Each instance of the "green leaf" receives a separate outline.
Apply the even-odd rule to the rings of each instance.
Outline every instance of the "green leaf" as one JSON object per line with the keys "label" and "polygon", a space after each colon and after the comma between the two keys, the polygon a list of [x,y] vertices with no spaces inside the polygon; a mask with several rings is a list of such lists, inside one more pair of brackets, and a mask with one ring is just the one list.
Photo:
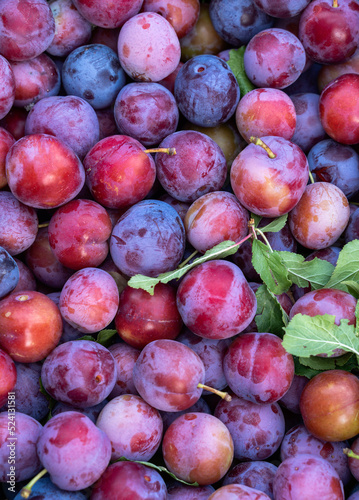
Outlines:
{"label": "green leaf", "polygon": [[284,216],[279,217],[272,221],[266,226],[260,228],[261,232],[265,233],[266,232],[277,232],[281,230],[285,225],[287,221],[288,215],[289,214],[282,215]]}
{"label": "green leaf", "polygon": [[265,285],[261,285],[256,292],[257,304],[257,312],[255,317],[255,321],[257,326],[258,332],[266,332],[275,334],[282,337],[284,332],[283,328],[288,322],[288,317],[276,298],[268,289]]}
{"label": "green leaf", "polygon": [[352,281],[357,283],[359,280],[359,240],[353,240],[345,245],[340,252],[335,268],[329,281],[327,282],[326,287],[331,288],[343,289],[342,282]]}
{"label": "green leaf", "polygon": [[181,479],[180,479],[174,474],[164,467],[162,466],[158,466],[149,462],[139,461],[130,460],[124,457],[120,457],[120,458],[115,460],[113,463],[115,463],[121,461],[128,461],[144,465],[145,466],[152,468],[158,471],[159,472],[165,472],[177,481],[190,486],[194,486],[195,487],[200,485],[196,482],[192,483],[189,483]]}
{"label": "green leaf", "polygon": [[336,368],[336,364],[335,363],[334,358],[323,357],[315,356],[311,356],[307,358],[301,357],[299,358],[299,362],[303,365],[317,371],[321,371],[332,370]]}
{"label": "green leaf", "polygon": [[247,93],[256,88],[248,78],[245,72],[243,59],[246,46],[242,46],[238,49],[233,49],[229,51],[230,58],[227,62],[231,69],[237,81],[240,88],[240,92],[241,98]]}
{"label": "green leaf", "polygon": [[333,369],[338,369],[350,372],[354,370],[358,371],[358,365],[356,357],[353,353],[349,352],[341,356],[333,358],[327,358],[312,356],[308,358],[293,356],[295,367],[295,374],[298,375],[305,376],[309,379],[321,372]]}
{"label": "green leaf", "polygon": [[295,374],[300,376],[304,376],[309,379],[313,378],[313,377],[322,372],[319,370],[315,370],[300,363],[299,358],[295,356],[293,356],[295,368]]}
{"label": "green leaf", "polygon": [[154,294],[154,287],[159,283],[167,283],[174,279],[179,279],[191,269],[204,262],[215,259],[222,259],[235,253],[238,249],[239,245],[231,241],[225,241],[208,250],[205,254],[186,265],[169,272],[163,273],[156,277],[149,277],[139,274],[134,276],[128,281],[128,285],[133,288],[139,288],[143,289],[152,295]]}
{"label": "green leaf", "polygon": [[285,334],[283,338],[283,345],[286,350],[293,355],[301,357],[307,357],[322,354],[332,355],[335,349],[342,349],[359,355],[359,339],[355,334],[355,327],[348,324],[349,320],[342,320],[339,326],[334,323],[336,317],[332,315],[319,315],[312,317],[306,315],[296,314],[285,328]]}
{"label": "green leaf", "polygon": [[115,329],[105,329],[103,330],[102,330],[98,333],[96,341],[102,345],[106,347],[110,342],[115,335],[117,334],[117,330]]}
{"label": "green leaf", "polygon": [[312,289],[316,289],[323,288],[327,283],[334,270],[334,266],[330,263],[324,260],[317,258],[310,261],[304,261],[304,256],[291,252],[281,251],[272,253],[279,254],[281,260],[288,273],[288,276],[292,283],[294,283],[302,288],[308,287],[310,284]]}
{"label": "green leaf", "polygon": [[255,269],[260,276],[262,280],[267,286],[272,293],[279,295],[289,289],[292,283],[289,279],[287,271],[283,265],[279,256],[279,252],[271,252],[267,246],[257,239],[254,239],[252,243],[252,263]]}
{"label": "green leaf", "polygon": [[349,293],[355,297],[357,299],[359,299],[359,283],[351,280],[346,280],[348,281],[343,281],[340,283],[340,287],[342,291],[343,290]]}
{"label": "green leaf", "polygon": [[83,340],[93,341],[96,342],[96,339],[91,335],[85,335],[81,337],[76,339],[76,341]]}

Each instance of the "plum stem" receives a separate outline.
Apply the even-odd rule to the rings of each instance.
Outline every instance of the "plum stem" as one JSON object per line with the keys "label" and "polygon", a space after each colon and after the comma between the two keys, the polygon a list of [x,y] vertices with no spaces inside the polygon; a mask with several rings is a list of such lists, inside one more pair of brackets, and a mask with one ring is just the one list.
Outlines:
{"label": "plum stem", "polygon": [[176,155],[176,149],[174,148],[153,148],[149,149],[146,149],[142,152],[147,153],[163,153],[167,154],[171,156]]}
{"label": "plum stem", "polygon": [[250,138],[250,142],[263,148],[267,153],[269,157],[269,158],[273,159],[277,157],[276,156],[273,152],[261,139],[257,137],[251,136]]}
{"label": "plum stem", "polygon": [[314,178],[313,177],[312,173],[309,169],[309,178],[312,184],[316,183],[315,182]]}
{"label": "plum stem", "polygon": [[219,396],[223,399],[229,402],[233,399],[232,398],[227,392],[220,391],[218,390],[203,384],[199,383],[196,387],[201,388]]}
{"label": "plum stem", "polygon": [[352,458],[359,459],[359,455],[355,454],[350,448],[344,448],[342,452],[350,458]]}
{"label": "plum stem", "polygon": [[44,228],[49,226],[49,222],[44,223],[40,224],[38,226],[39,230],[40,228]]}
{"label": "plum stem", "polygon": [[333,6],[332,4],[333,8],[337,8],[338,6],[338,0],[333,0]]}
{"label": "plum stem", "polygon": [[192,254],[181,263],[178,267],[179,268],[181,268],[188,263],[191,259],[197,255],[198,251],[196,249]]}
{"label": "plum stem", "polygon": [[255,231],[261,236],[268,247],[271,253],[273,253],[273,250],[268,240],[265,235],[260,229],[256,228],[255,227]]}
{"label": "plum stem", "polygon": [[20,493],[21,497],[26,499],[29,498],[30,494],[31,494],[31,490],[35,483],[45,475],[48,471],[45,469],[44,469],[38,473],[26,486],[22,488]]}

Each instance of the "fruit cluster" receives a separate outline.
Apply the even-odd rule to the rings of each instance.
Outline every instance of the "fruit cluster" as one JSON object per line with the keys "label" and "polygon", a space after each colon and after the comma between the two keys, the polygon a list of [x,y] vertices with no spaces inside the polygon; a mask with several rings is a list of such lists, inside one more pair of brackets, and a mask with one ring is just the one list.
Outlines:
{"label": "fruit cluster", "polygon": [[318,500],[359,500],[359,477],[359,191],[359,0],[100,0],[0,0],[0,479],[4,499],[99,500]]}

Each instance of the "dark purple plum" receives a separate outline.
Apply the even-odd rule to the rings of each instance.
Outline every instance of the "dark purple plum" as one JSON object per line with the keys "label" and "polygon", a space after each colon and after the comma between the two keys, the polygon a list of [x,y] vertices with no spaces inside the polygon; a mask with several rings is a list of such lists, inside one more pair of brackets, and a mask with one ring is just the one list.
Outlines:
{"label": "dark purple plum", "polygon": [[309,167],[313,175],[314,181],[328,182],[333,184],[340,188],[349,199],[356,195],[359,190],[359,156],[353,147],[337,142],[331,139],[326,139],[319,142],[312,147],[307,155],[308,159]]}
{"label": "dark purple plum", "polygon": [[169,485],[167,489],[167,500],[208,500],[209,496],[215,491],[213,487],[209,485],[205,486],[196,486],[198,487],[189,486],[176,482],[176,483]]}
{"label": "dark purple plum", "polygon": [[137,395],[138,394],[133,381],[133,368],[140,354],[140,350],[133,347],[123,342],[119,343],[115,343],[108,347],[115,360],[117,376],[115,385],[108,398],[111,399],[120,395],[131,394]]}
{"label": "dark purple plum", "polygon": [[[26,497],[30,500],[86,500],[87,497],[81,492],[73,492],[67,491],[60,489],[52,483],[49,477],[44,477],[40,479],[32,486],[30,496]],[[23,500],[22,496],[20,491],[15,497],[14,500]]]}
{"label": "dark purple plum", "polygon": [[222,39],[234,47],[239,47],[248,43],[252,37],[260,31],[272,27],[274,20],[261,9],[256,6],[255,2],[251,0],[247,0],[239,2],[236,0],[211,0],[209,12],[214,27]]}
{"label": "dark purple plum", "polygon": [[132,276],[139,273],[148,276],[156,276],[161,273],[175,269],[181,261],[184,253],[185,245],[185,232],[183,224],[175,209],[166,203],[158,200],[143,200],[134,205],[121,216],[113,229],[110,241],[110,250],[114,263],[125,275]]}
{"label": "dark purple plum", "polygon": [[81,97],[89,103],[95,109],[102,109],[108,107],[114,102],[117,95],[126,82],[125,74],[122,68],[116,53],[107,46],[99,44],[90,44],[88,45],[83,45],[75,49],[67,56],[62,69],[62,83],[68,95],[73,95]]}
{"label": "dark purple plum", "polygon": [[267,14],[276,18],[291,18],[301,13],[306,7],[310,2],[310,0],[276,0],[276,2],[272,2],[271,0],[253,0],[254,4],[261,10],[267,13]]}
{"label": "dark purple plum", "polygon": [[[205,399],[201,397],[190,407],[188,409],[180,411],[159,411],[162,418],[164,431],[165,432],[168,428],[178,417],[187,413],[191,413],[195,412],[203,413],[212,414],[211,410],[208,404]],[[206,392],[208,391],[203,391]]]}
{"label": "dark purple plum", "polygon": [[55,96],[44,98],[37,102],[28,114],[25,125],[25,135],[44,133],[58,137],[66,144],[82,159],[88,152],[99,140],[100,130],[97,116],[93,108],[88,102],[81,98],[76,96]]}
{"label": "dark purple plum", "polygon": [[72,405],[60,402],[56,402],[54,406],[51,411],[51,415],[54,416],[58,414],[63,413],[70,411],[75,411],[85,415],[94,423],[95,423],[101,411],[106,405],[108,403],[108,399],[105,399],[101,402],[96,405],[85,408],[78,408]]}
{"label": "dark purple plum", "polygon": [[179,113],[176,101],[172,93],[163,86],[158,83],[150,82],[135,82],[124,86],[119,93],[114,104],[114,115],[118,129],[121,134],[127,135],[136,139],[145,146],[151,146],[159,144],[164,138],[176,131],[179,118]]}
{"label": "dark purple plum", "polygon": [[161,142],[160,146],[165,148],[172,147],[176,149],[177,155],[171,156],[164,153],[157,153],[155,158],[157,171],[157,177],[160,183],[167,193],[177,200],[187,202],[192,202],[201,196],[209,192],[221,190],[225,182],[227,174],[227,170],[226,159],[222,150],[211,138],[200,132],[188,130],[182,130],[169,135]]}
{"label": "dark purple plum", "polygon": [[327,137],[320,120],[319,113],[319,94],[307,92],[307,93],[290,94],[290,98],[295,106],[296,118],[296,126],[294,134],[290,140],[296,144],[307,154],[310,149],[318,143]]}
{"label": "dark purple plum", "polygon": [[212,127],[228,121],[234,114],[240,98],[240,90],[236,79],[232,71],[225,61],[216,56],[210,55],[200,55],[194,57],[185,63],[181,68],[175,80],[174,94],[179,108],[182,114],[193,124],[206,127]]}
{"label": "dark purple plum", "polygon": [[17,285],[19,281],[20,276],[18,267],[13,257],[9,253],[6,249],[0,246],[0,299],[4,297],[13,291]]}

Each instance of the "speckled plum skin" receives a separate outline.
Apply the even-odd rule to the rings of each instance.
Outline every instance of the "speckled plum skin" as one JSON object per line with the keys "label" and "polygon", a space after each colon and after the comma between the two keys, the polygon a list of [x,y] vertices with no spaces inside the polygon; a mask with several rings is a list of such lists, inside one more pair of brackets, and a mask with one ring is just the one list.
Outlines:
{"label": "speckled plum skin", "polygon": [[256,298],[239,267],[232,263],[222,260],[212,260],[199,265],[186,274],[181,282],[177,291],[177,307],[186,326],[194,333],[204,338],[221,339],[233,337],[242,331],[250,324],[256,313]]}
{"label": "speckled plum skin", "polygon": [[84,166],[86,173],[86,182],[95,200],[107,208],[127,208],[144,199],[149,193],[155,181],[156,175],[155,163],[151,155],[143,153],[144,147],[139,141],[126,135],[114,135],[101,140],[89,151],[84,160]]}
{"label": "speckled plum skin", "polygon": [[0,408],[7,403],[8,399],[8,392],[13,391],[17,380],[17,372],[14,361],[12,359],[6,352],[0,349],[0,372],[2,384],[0,390]]}
{"label": "speckled plum skin", "polygon": [[15,78],[10,64],[4,56],[0,55],[0,93],[1,97],[0,104],[0,119],[4,118],[8,113],[12,107],[14,102],[15,96]]}
{"label": "speckled plum skin", "polygon": [[219,402],[215,410],[214,415],[218,418],[226,425],[230,432],[234,443],[234,456],[239,460],[264,460],[271,456],[279,447],[285,433],[285,423],[283,413],[278,403],[274,403],[266,405],[251,402],[233,395],[230,402],[223,400]]}
{"label": "speckled plum skin", "polygon": [[111,442],[112,450],[111,460],[113,461],[123,456],[129,460],[150,461],[153,456],[159,447],[162,439],[163,425],[159,411],[149,405],[139,396],[126,394],[112,399],[102,410],[96,422],[97,427],[103,430],[109,438]]}
{"label": "speckled plum skin", "polygon": [[245,485],[237,484],[229,484],[231,485],[226,485],[219,488],[209,497],[208,496],[208,500],[233,500],[237,499],[250,500],[269,500],[270,498],[268,495],[258,490]]}
{"label": "speckled plum skin", "polygon": [[65,284],[61,292],[59,306],[62,315],[65,320],[73,326],[85,333],[92,333],[100,331],[110,324],[114,318],[119,304],[119,295],[116,283],[110,274],[98,268],[89,267],[80,270],[71,276]]}
{"label": "speckled plum skin", "polygon": [[120,32],[118,40],[118,53],[121,65],[127,74],[135,81],[142,81],[157,82],[166,77],[174,71],[180,62],[181,51],[178,37],[173,27],[165,18],[158,14],[153,12],[146,12],[135,15],[124,24]]}
{"label": "speckled plum skin", "polygon": [[110,251],[114,262],[121,272],[128,276],[132,276],[136,274],[141,274],[154,277],[161,273],[175,269],[181,261],[184,253],[185,245],[185,232],[183,224],[175,209],[165,202],[154,200],[143,200],[130,208],[119,219],[113,229],[110,241]]}
{"label": "speckled plum skin", "polygon": [[108,396],[114,386],[116,378],[115,362],[111,353],[100,344],[86,340],[75,340],[66,342],[56,347],[46,359],[42,366],[41,373],[41,378],[45,389],[55,400],[81,408],[91,407],[100,403]]}
{"label": "speckled plum skin", "polygon": [[176,291],[169,284],[159,283],[155,286],[153,296],[143,289],[136,289],[128,286],[121,292],[119,306],[115,318],[115,326],[120,337],[128,344],[138,349],[141,349],[150,342],[161,338],[165,338],[174,340],[180,332],[183,324],[176,303]]}
{"label": "speckled plum skin", "polygon": [[0,346],[11,356],[14,361],[28,363],[36,362],[44,359],[56,346],[60,339],[62,331],[62,320],[60,312],[58,308],[45,294],[35,291],[27,291],[25,292],[13,293],[4,298],[0,302]]}
{"label": "speckled plum skin", "polygon": [[109,466],[95,485],[91,494],[90,500],[105,500],[116,497],[120,491],[130,499],[139,498],[146,500],[167,500],[167,490],[165,482],[157,471],[144,465],[132,462],[117,462]]}
{"label": "speckled plum skin", "polygon": [[31,246],[36,237],[38,229],[38,218],[36,212],[33,208],[27,206],[20,202],[12,193],[5,191],[0,191],[0,225],[1,229],[0,238],[0,245],[13,256],[21,253]]}
{"label": "speckled plum skin", "polygon": [[129,84],[122,88],[117,97],[114,106],[114,115],[119,133],[130,136],[136,139],[145,146],[153,146],[158,144],[166,137],[176,131],[179,118],[179,111],[173,94],[162,85],[154,82],[137,82]]}
{"label": "speckled plum skin", "polygon": [[163,457],[168,469],[181,479],[190,482],[197,482],[200,486],[212,484],[218,481],[226,474],[233,460],[233,440],[226,426],[217,418],[212,415],[194,412],[180,416],[172,423],[165,433],[162,444]]}
{"label": "speckled plum skin", "polygon": [[307,156],[310,169],[313,175],[314,181],[330,182],[340,188],[349,200],[359,192],[359,156],[353,147],[339,143],[331,139],[326,139],[320,141],[311,148]]}
{"label": "speckled plum skin", "polygon": [[[70,491],[77,491],[88,487],[97,481],[107,468],[111,455],[111,446],[109,438],[86,416],[78,412],[66,412],[53,417],[45,424],[37,444],[38,455],[43,465],[47,470],[53,483],[60,488]],[[84,460],[84,457],[89,457],[89,460]]]}
{"label": "speckled plum skin", "polygon": [[44,98],[37,102],[28,114],[25,125],[25,135],[44,133],[58,137],[66,144],[82,159],[88,152],[99,140],[99,136],[100,132],[98,119],[96,113],[90,104],[79,96],[55,96]]}
{"label": "speckled plum skin", "polygon": [[199,0],[174,0],[170,1],[166,0],[144,0],[141,11],[146,12],[155,12],[163,16],[173,27],[179,39],[189,33],[194,27],[199,17],[200,8],[200,4]]}
{"label": "speckled plum skin", "polygon": [[305,453],[323,458],[329,462],[334,468],[345,486],[350,480],[351,476],[348,461],[348,457],[343,453],[343,449],[348,447],[348,442],[344,441],[332,442],[321,440],[315,437],[307,430],[303,424],[298,424],[290,429],[285,435],[281,444],[280,455],[282,461],[290,457]]}
{"label": "speckled plum skin", "polygon": [[298,79],[304,68],[306,60],[305,49],[297,37],[288,31],[278,28],[271,28],[258,33],[249,41],[244,54],[244,66],[246,74],[252,83],[258,87],[266,87],[282,89],[287,87]]}
{"label": "speckled plum skin", "polygon": [[52,0],[49,5],[53,15],[55,23],[55,34],[51,43],[46,50],[50,55],[61,57],[66,56],[73,50],[78,47],[87,43],[90,39],[92,30],[91,25],[78,11],[71,0]]}
{"label": "speckled plum skin", "polygon": [[202,253],[215,246],[223,241],[230,240],[236,242],[241,241],[248,233],[249,212],[242,206],[234,195],[230,193],[222,191],[216,191],[204,195],[196,199],[188,209],[184,221],[187,240],[195,249]]}
{"label": "speckled plum skin", "polygon": [[303,195],[308,181],[309,167],[306,156],[301,149],[290,141],[281,137],[269,136],[263,136],[262,140],[277,157],[271,159],[263,148],[254,144],[250,144],[243,150],[239,154],[233,162],[230,174],[230,181],[234,193],[243,206],[255,214],[267,217],[279,217],[291,211],[297,204]]}
{"label": "speckled plum skin", "polygon": [[342,75],[330,82],[324,89],[320,96],[319,105],[319,113],[322,125],[326,133],[334,140],[340,143],[350,145],[359,143],[359,126],[357,118],[359,113],[359,74],[355,74],[351,73]]}
{"label": "speckled plum skin", "polygon": [[253,332],[243,334],[236,338],[229,347],[228,351],[223,360],[223,370],[229,386],[236,395],[252,402],[263,404],[269,404],[277,401],[289,390],[294,374],[294,363],[292,355],[285,350],[279,337],[273,334]]}
{"label": "speckled plum skin", "polygon": [[116,28],[121,26],[129,19],[139,12],[142,4],[143,0],[123,0],[115,3],[111,0],[103,0],[101,4],[88,2],[87,0],[74,0],[73,3],[82,16],[89,21],[93,25],[105,28]]}
{"label": "speckled plum skin", "polygon": [[223,486],[233,484],[242,484],[252,488],[256,489],[265,493],[273,500],[273,482],[274,476],[277,470],[276,466],[269,462],[259,460],[259,461],[239,463],[229,470],[224,479]]}
{"label": "speckled plum skin", "polygon": [[168,136],[161,142],[160,147],[175,147],[177,154],[172,156],[162,153],[156,153],[155,159],[157,171],[157,177],[160,183],[167,193],[177,200],[187,202],[192,202],[201,196],[209,192],[220,190],[225,182],[227,171],[226,159],[222,150],[211,138],[200,132],[188,130],[176,132]]}
{"label": "speckled plum skin", "polygon": [[349,220],[350,212],[349,203],[345,195],[339,188],[332,184],[325,182],[317,182],[307,186],[300,201],[289,214],[289,224],[293,235],[300,244],[307,248],[317,250],[326,248],[334,244],[345,229]]}
{"label": "speckled plum skin", "polygon": [[14,105],[20,107],[28,106],[35,103],[45,97],[54,96],[58,95],[61,84],[60,72],[55,63],[45,52],[36,57],[25,61],[11,62],[11,66],[15,80],[15,94]]}
{"label": "speckled plum skin", "polygon": [[299,37],[308,55],[312,60],[321,64],[333,64],[341,62],[353,55],[358,45],[359,27],[359,6],[355,1],[338,2],[338,6],[334,6],[332,0],[313,0],[302,13],[299,25]]}
{"label": "speckled plum skin", "polygon": [[208,127],[213,127],[228,121],[234,114],[240,98],[240,90],[236,79],[232,71],[226,62],[217,56],[202,54],[194,57],[185,63],[181,68],[175,80],[174,93],[178,106],[182,114],[192,123],[199,126]]}
{"label": "speckled plum skin", "polygon": [[197,387],[199,383],[203,384],[205,377],[205,369],[202,361],[198,355],[188,347],[174,340],[162,339],[156,340],[145,346],[137,360],[133,372],[133,381],[140,396],[149,404],[155,408],[164,411],[179,411],[188,409],[199,399],[202,393],[202,389]]}
{"label": "speckled plum skin", "polygon": [[104,261],[108,254],[109,250],[108,240],[111,234],[112,226],[110,218],[104,207],[95,201],[84,199],[76,199],[57,209],[51,218],[48,228],[49,242],[52,250],[56,257],[62,265],[74,270],[78,270],[87,267],[97,267]]}
{"label": "speckled plum skin", "polygon": [[95,109],[103,109],[112,105],[115,100],[118,93],[126,82],[126,77],[116,53],[110,48],[101,44],[90,44],[83,45],[73,50],[67,57],[62,67],[62,82],[67,94],[79,96],[85,100]]}
{"label": "speckled plum skin", "polygon": [[302,454],[287,459],[281,463],[275,476],[273,486],[274,497],[285,500],[293,498],[310,498],[315,490],[315,495],[330,500],[344,500],[344,492],[343,485],[336,471],[327,461],[320,457],[306,454]]}
{"label": "speckled plum skin", "polygon": [[33,58],[44,52],[51,43],[55,33],[55,22],[50,8],[48,4],[45,0],[38,0],[35,2],[32,0],[5,0],[1,3],[0,12],[0,51],[3,56],[12,61],[21,61]]}
{"label": "speckled plum skin", "polygon": [[294,105],[290,97],[282,91],[278,89],[266,88],[262,88],[252,90],[243,96],[237,107],[235,116],[237,127],[242,137],[249,143],[251,136],[257,137],[270,136],[279,136],[289,140],[293,137],[296,126],[296,114]]}
{"label": "speckled plum skin", "polygon": [[[8,474],[14,473],[17,482],[33,478],[42,468],[37,452],[36,446],[40,435],[42,431],[42,425],[35,419],[19,411],[16,411],[16,405],[11,407],[15,409],[14,413],[0,412],[0,480],[5,483],[10,480]],[[15,419],[9,419],[7,415],[13,415]],[[15,465],[15,469],[10,469]]]}
{"label": "speckled plum skin", "polygon": [[6,159],[6,173],[10,190],[19,201],[34,208],[56,208],[66,203],[75,197],[83,187],[85,180],[85,171],[79,159],[71,149],[60,140],[47,134],[34,134],[19,139],[10,149]]}

